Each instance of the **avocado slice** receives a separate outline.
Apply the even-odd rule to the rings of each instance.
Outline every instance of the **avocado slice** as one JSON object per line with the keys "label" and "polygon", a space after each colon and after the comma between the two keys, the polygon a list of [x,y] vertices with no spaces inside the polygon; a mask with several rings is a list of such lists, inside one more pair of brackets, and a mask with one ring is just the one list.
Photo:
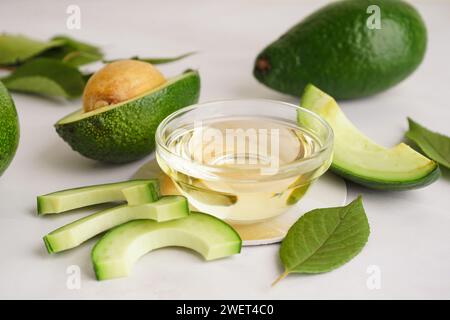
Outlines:
{"label": "avocado slice", "polygon": [[97,109],[86,113],[81,109],[59,120],[55,125],[56,131],[74,150],[87,157],[96,160],[113,163],[124,163],[140,159],[151,153],[155,147],[154,135],[160,122],[171,113],[183,107],[196,103],[199,97],[200,89],[200,78],[197,71],[188,71],[180,75],[168,80],[162,85],[127,101]]}
{"label": "avocado slice", "polygon": [[11,162],[15,154],[19,141],[19,136],[20,134],[18,118],[14,103],[8,91],[1,81],[0,84],[0,177]]}
{"label": "avocado slice", "polygon": [[44,237],[44,242],[49,253],[54,253],[69,249],[76,247],[87,240],[111,228],[132,220],[143,219],[151,219],[160,222],[184,217],[189,214],[189,210],[187,200],[181,196],[166,196],[155,202],[135,206],[123,205],[101,211],[75,221],[51,232]]}
{"label": "avocado slice", "polygon": [[307,85],[301,101],[302,106],[322,116],[331,126],[335,135],[333,160],[331,168],[334,172],[351,181],[373,189],[404,190],[423,187],[435,181],[441,175],[437,164],[414,150],[406,144],[401,143],[389,149],[375,143],[357,129],[347,118],[334,99],[313,85]]}
{"label": "avocado slice", "polygon": [[[300,95],[308,83],[313,83],[327,92],[337,99],[350,99],[369,96],[390,88],[409,76],[421,63],[425,55],[427,43],[427,32],[425,24],[418,11],[406,1],[390,0],[348,0],[344,1],[333,1],[308,16],[270,44],[260,52],[255,61],[253,72],[256,79],[263,84],[275,90],[295,96]],[[375,25],[376,20],[381,21],[379,26]],[[379,11],[369,11],[375,7]]]}
{"label": "avocado slice", "polygon": [[132,221],[117,227],[106,234],[94,247],[92,253],[92,258],[97,279],[104,280],[128,276],[135,262],[143,255],[155,249],[170,246],[176,246],[188,248],[198,252],[207,260],[223,258],[240,252],[242,242],[237,232],[222,220],[206,214],[197,212],[192,212],[185,218],[158,223],[150,220],[140,220]]}
{"label": "avocado slice", "polygon": [[127,201],[129,205],[134,205],[156,201],[159,197],[159,184],[157,179],[148,179],[144,180],[133,180],[122,182],[96,185],[70,189],[60,191],[40,196],[37,197],[37,209],[39,215],[58,213],[70,210],[107,202]]}
{"label": "avocado slice", "polygon": [[308,190],[310,186],[310,184],[306,184],[295,188],[290,194],[286,201],[286,204],[289,206],[296,204],[306,193]]}

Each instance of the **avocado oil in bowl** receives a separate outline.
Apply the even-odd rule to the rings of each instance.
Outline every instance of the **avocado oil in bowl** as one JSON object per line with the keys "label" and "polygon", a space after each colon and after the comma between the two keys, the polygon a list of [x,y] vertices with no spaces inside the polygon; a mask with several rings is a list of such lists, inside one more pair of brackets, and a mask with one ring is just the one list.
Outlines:
{"label": "avocado oil in bowl", "polygon": [[326,122],[317,115],[305,109],[286,103],[276,101],[256,99],[252,100],[226,100],[194,105],[176,111],[161,122],[156,133],[156,156],[159,166],[172,180],[180,193],[185,196],[196,209],[234,223],[255,223],[277,216],[283,213],[291,206],[299,201],[309,186],[329,168],[332,159],[333,139],[333,132]]}

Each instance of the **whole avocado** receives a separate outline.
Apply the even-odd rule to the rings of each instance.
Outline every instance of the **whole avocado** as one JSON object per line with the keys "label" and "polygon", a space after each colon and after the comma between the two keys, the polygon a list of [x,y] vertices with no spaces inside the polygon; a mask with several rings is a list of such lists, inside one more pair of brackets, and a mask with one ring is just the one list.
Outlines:
{"label": "whole avocado", "polygon": [[0,177],[9,165],[15,154],[19,141],[19,125],[18,118],[14,103],[8,91],[0,81]]}
{"label": "whole avocado", "polygon": [[[375,94],[394,86],[412,73],[422,61],[426,50],[427,34],[425,25],[419,13],[411,5],[399,0],[345,0],[332,3],[320,9],[289,30],[277,40],[265,48],[256,58],[253,74],[263,84],[278,91],[296,96],[300,95],[308,83],[312,83],[338,99],[347,99],[363,97]],[[381,24],[377,25],[374,21],[378,12]]]}

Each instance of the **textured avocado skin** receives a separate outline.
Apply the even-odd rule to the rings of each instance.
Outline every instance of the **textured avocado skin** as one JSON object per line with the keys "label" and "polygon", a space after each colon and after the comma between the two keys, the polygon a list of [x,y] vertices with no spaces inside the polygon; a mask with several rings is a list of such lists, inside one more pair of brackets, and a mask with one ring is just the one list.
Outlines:
{"label": "textured avocado skin", "polygon": [[197,102],[200,94],[200,78],[198,72],[190,71],[181,79],[161,89],[141,98],[134,100],[112,109],[71,123],[55,125],[57,133],[76,151],[89,158],[105,162],[116,163],[124,163],[141,159],[153,151],[155,147],[155,134],[157,127],[162,120],[174,111]]}
{"label": "textured avocado skin", "polygon": [[4,85],[0,81],[0,177],[11,162],[15,154],[19,141],[19,134],[20,136],[18,117],[13,100]]}
{"label": "textured avocado skin", "polygon": [[387,181],[381,179],[377,181],[356,175],[349,171],[332,164],[330,169],[335,173],[348,180],[366,187],[371,189],[395,191],[403,191],[415,189],[422,188],[431,184],[437,180],[441,175],[441,171],[438,165],[435,169],[419,179],[406,181]]}
{"label": "textured avocado skin", "polygon": [[[372,95],[387,89],[402,81],[416,69],[423,59],[426,50],[427,34],[425,25],[419,14],[411,5],[399,0],[345,0],[329,4],[306,18],[262,51],[257,57],[254,68],[254,76],[263,84],[278,91],[296,96],[300,95],[308,83],[312,83],[337,99],[350,99]],[[381,13],[381,29],[368,29],[367,20],[373,13],[367,13],[367,8],[371,5],[379,5]]]}

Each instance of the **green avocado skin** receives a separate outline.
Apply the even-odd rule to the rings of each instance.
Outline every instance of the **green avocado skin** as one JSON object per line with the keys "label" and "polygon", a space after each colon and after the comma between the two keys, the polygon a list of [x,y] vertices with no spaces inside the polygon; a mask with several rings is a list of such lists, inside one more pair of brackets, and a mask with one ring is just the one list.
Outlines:
{"label": "green avocado skin", "polygon": [[381,179],[377,181],[358,176],[353,173],[332,164],[331,169],[333,172],[339,175],[348,180],[366,187],[372,189],[383,190],[388,191],[403,191],[415,189],[422,188],[429,185],[438,180],[441,175],[441,172],[439,166],[436,166],[436,168],[425,176],[413,181],[384,181]]}
{"label": "green avocado skin", "polygon": [[155,92],[112,109],[77,121],[64,124],[56,124],[55,127],[57,132],[73,149],[86,157],[96,160],[112,163],[126,163],[143,158],[155,149],[155,132],[160,122],[166,117],[178,109],[195,103],[199,100],[200,88],[200,78],[198,72],[190,71],[187,75],[175,82]]}
{"label": "green avocado skin", "polygon": [[[337,99],[349,99],[369,96],[385,90],[395,85],[407,77],[419,66],[425,54],[427,41],[426,27],[419,13],[411,5],[399,0],[345,0],[332,3],[320,9],[289,30],[277,40],[264,49],[256,59],[253,73],[257,80],[269,87],[281,92],[296,96],[301,94],[308,83],[312,83]],[[380,8],[381,20],[381,29],[370,29],[367,23],[373,12],[367,13],[368,7],[375,4]]]}
{"label": "green avocado skin", "polygon": [[0,81],[0,177],[11,162],[15,154],[19,141],[20,132],[18,118],[14,103],[8,91]]}

